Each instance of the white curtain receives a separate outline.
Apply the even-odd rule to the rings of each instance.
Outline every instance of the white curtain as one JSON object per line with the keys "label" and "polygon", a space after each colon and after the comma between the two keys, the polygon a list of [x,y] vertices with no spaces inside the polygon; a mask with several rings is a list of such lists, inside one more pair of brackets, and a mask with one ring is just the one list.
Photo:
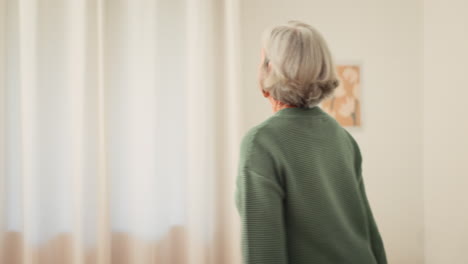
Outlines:
{"label": "white curtain", "polygon": [[54,263],[67,264],[96,263],[227,264],[240,262],[238,217],[233,200],[240,128],[238,124],[239,42],[239,6],[235,0],[0,0],[0,263],[11,264]]}

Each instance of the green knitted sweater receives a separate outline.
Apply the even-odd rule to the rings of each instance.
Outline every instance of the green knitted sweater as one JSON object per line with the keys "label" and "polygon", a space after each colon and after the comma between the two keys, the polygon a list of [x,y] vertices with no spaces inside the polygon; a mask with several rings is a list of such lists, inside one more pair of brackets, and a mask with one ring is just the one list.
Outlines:
{"label": "green knitted sweater", "polygon": [[317,106],[312,108],[285,108],[278,111],[263,122],[249,130],[242,139],[236,186],[235,198],[242,225],[242,252],[244,264],[380,264],[387,263],[384,245],[367,199],[361,171],[362,160],[359,148],[352,136],[329,115]]}

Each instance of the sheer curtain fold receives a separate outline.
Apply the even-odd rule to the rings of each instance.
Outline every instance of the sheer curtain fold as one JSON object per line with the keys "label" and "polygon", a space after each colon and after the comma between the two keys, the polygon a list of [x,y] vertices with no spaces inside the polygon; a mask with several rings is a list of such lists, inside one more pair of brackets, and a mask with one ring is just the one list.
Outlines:
{"label": "sheer curtain fold", "polygon": [[239,135],[239,9],[237,0],[113,0],[0,0],[0,263],[16,264],[23,263],[91,263],[162,263],[179,264],[240,263],[239,228],[233,199]]}
{"label": "sheer curtain fold", "polygon": [[5,53],[6,49],[6,4],[5,0],[0,0],[0,212],[2,216],[0,219],[0,260],[4,260],[4,247],[5,221],[5,217],[3,216],[5,211],[5,195],[6,191],[5,180],[5,151],[5,121],[5,102],[6,100],[5,95],[6,75],[5,77],[6,69]]}

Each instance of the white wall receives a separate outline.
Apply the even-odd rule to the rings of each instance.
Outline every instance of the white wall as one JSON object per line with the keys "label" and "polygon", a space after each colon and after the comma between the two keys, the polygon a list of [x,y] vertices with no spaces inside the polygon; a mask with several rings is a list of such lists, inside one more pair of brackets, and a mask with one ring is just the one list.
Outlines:
{"label": "white wall", "polygon": [[242,5],[241,31],[242,35],[242,65],[244,78],[242,84],[244,105],[243,128],[247,129],[271,115],[271,109],[268,102],[259,93],[256,80],[258,63],[260,59],[260,34],[266,26],[283,23],[291,19],[302,20],[313,25],[322,32],[328,42],[336,60],[356,60],[363,62],[363,89],[362,93],[363,127],[351,131],[360,145],[364,156],[364,174],[369,199],[382,234],[387,251],[389,263],[408,264],[423,263],[423,199],[422,176],[422,76],[422,37],[423,10],[421,1],[396,0],[388,1],[362,0],[349,1],[345,0],[291,0],[287,1],[271,0],[243,0]]}
{"label": "white wall", "polygon": [[463,0],[450,0],[446,1],[426,0],[424,10],[425,15],[424,24],[424,114],[424,170],[425,180],[424,184],[426,243],[425,251],[427,264],[437,264],[441,263],[462,264],[468,263],[468,149],[468,83],[467,79],[468,73],[468,2]]}

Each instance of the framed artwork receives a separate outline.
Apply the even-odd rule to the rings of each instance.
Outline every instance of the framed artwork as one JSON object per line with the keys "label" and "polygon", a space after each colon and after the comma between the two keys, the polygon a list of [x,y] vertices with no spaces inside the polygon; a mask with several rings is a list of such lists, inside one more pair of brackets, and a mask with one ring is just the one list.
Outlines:
{"label": "framed artwork", "polygon": [[344,127],[361,127],[361,99],[360,95],[362,79],[361,74],[361,65],[357,64],[337,64],[337,72],[340,83],[338,87],[335,90],[334,94],[322,102],[321,106],[323,110],[332,116]]}

